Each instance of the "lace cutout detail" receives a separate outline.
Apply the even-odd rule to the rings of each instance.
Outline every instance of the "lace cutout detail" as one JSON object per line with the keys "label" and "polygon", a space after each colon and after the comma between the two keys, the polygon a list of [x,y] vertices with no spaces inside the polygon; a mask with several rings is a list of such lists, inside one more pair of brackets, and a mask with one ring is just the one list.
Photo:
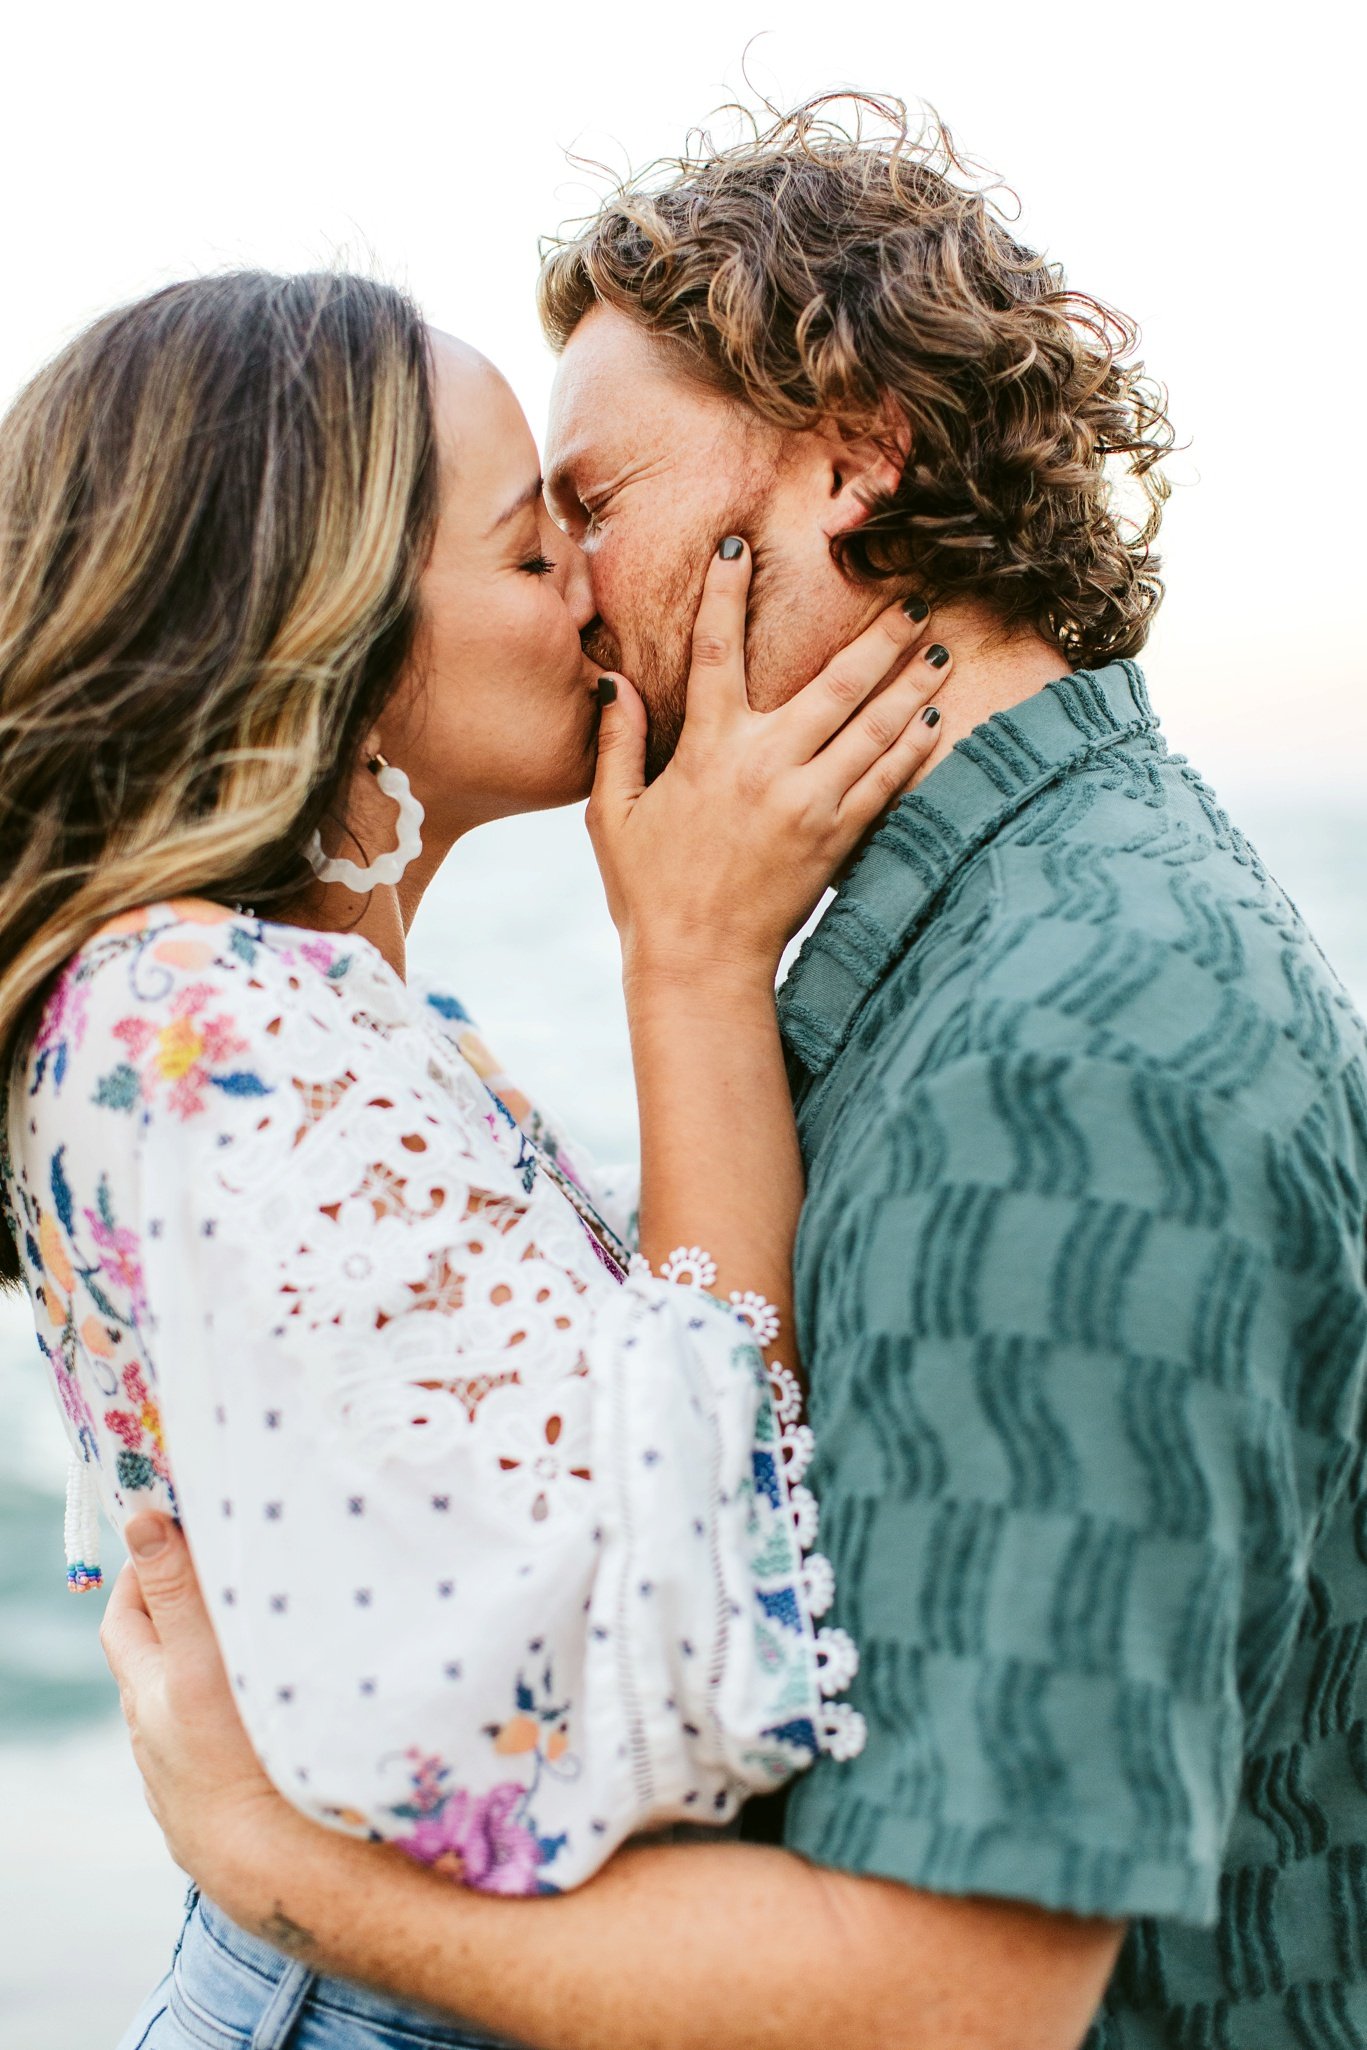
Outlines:
{"label": "lace cutout detail", "polygon": [[669,1255],[660,1268],[661,1278],[666,1282],[709,1292],[715,1282],[717,1273],[716,1265],[711,1256],[698,1247],[687,1248],[681,1247]]}
{"label": "lace cutout detail", "polygon": [[749,1324],[760,1347],[765,1350],[776,1342],[780,1332],[780,1319],[773,1307],[764,1297],[752,1291],[743,1292],[733,1291],[729,1297],[736,1314]]}
{"label": "lace cutout detail", "polygon": [[[106,1091],[147,1097],[189,1056],[191,1023],[207,1049],[194,1067],[195,1104],[177,1082],[188,1116],[216,1086],[235,1108],[219,1136],[212,1202],[266,1272],[274,1320],[269,1336],[289,1343],[324,1418],[374,1460],[404,1459],[427,1465],[475,1445],[493,1497],[518,1519],[548,1528],[590,1477],[580,1383],[587,1370],[580,1343],[591,1315],[583,1269],[588,1232],[564,1206],[528,1202],[540,1166],[529,1143],[439,1030],[416,1029],[404,987],[366,953],[323,967],[306,952],[291,971],[288,951],[251,938],[245,924],[230,939],[240,970],[229,990],[200,984],[175,997],[170,1028],[134,1018],[122,1038],[130,1060]],[[139,972],[166,954],[170,966],[189,966],[197,940],[144,935]],[[474,1156],[462,1137],[469,1126],[486,1129],[498,1152]],[[258,1073],[248,1067],[251,1050],[271,1047],[271,1062]],[[214,1051],[240,1064],[226,1077],[209,1065]],[[458,1116],[439,1116],[443,1097]]]}
{"label": "lace cutout detail", "polygon": [[820,1755],[852,1755],[862,1726],[836,1696],[854,1667],[848,1639],[817,1627],[834,1591],[829,1564],[799,1544],[815,1535],[815,1505],[802,1482],[813,1452],[795,1379],[760,1351],[777,1320],[753,1292],[729,1304],[700,1289],[717,1271],[703,1248],[680,1247],[672,1269],[692,1298],[629,1261],[632,1206],[577,1176],[578,1204],[550,1170],[531,1114],[518,1121],[445,1028],[364,943],[272,926],[197,903],[129,914],[68,965],[11,1094],[5,1186],[46,1357],[74,1451],[67,1532],[71,1585],[93,1585],[98,1573],[93,1487],[117,1523],[144,1504],[178,1513],[161,1403],[167,1400],[206,1593],[253,1741],[275,1784],[322,1823],[386,1839],[489,1890],[542,1892],[580,1883],[640,1828],[699,1815],[722,1823],[748,1793],[772,1790]]}

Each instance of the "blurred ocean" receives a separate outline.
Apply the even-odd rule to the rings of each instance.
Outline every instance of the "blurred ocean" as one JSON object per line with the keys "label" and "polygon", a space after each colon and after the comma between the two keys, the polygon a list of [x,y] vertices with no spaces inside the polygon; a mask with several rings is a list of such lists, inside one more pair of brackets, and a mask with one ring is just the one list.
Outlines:
{"label": "blurred ocean", "polygon": [[[184,1883],[165,1855],[124,1748],[114,1689],[96,1642],[102,1598],[67,1595],[62,1556],[64,1440],[41,1374],[26,1303],[0,1298],[0,1376],[5,1424],[0,1434],[0,1807],[7,1849],[0,1868],[0,2037],[13,2050],[110,2050],[170,1956]],[[627,1038],[616,978],[617,944],[602,904],[579,812],[508,821],[459,848],[427,900],[412,946],[412,967],[455,991],[478,1018],[511,1073],[560,1112],[602,1158],[627,1157],[635,1143]],[[1367,1009],[1367,803],[1340,795],[1227,789],[1220,794],[1306,917],[1350,992]],[[118,1572],[118,1547],[106,1537],[106,1584]]]}

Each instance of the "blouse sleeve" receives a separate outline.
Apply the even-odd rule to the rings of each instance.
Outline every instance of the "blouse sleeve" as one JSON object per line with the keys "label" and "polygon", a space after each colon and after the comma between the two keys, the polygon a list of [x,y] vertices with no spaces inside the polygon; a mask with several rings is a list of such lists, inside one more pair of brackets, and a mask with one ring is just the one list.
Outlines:
{"label": "blouse sleeve", "polygon": [[[829,1595],[820,1562],[802,1560],[816,1508],[795,1478],[752,1331],[711,1298],[639,1275],[621,1286],[524,1144],[509,1145],[488,1091],[413,1025],[385,1028],[383,987],[358,993],[252,939],[250,929],[181,925],[150,945],[151,993],[123,1016],[124,979],[111,971],[90,979],[83,1043],[63,1090],[98,1113],[65,1165],[138,1288],[129,1333],[145,1357],[143,1390],[247,1728],[280,1791],[320,1821],[386,1839],[472,1885],[519,1894],[579,1884],[631,1833],[675,1819],[727,1820],[746,1793],[772,1788],[827,1749],[858,1741],[849,1713],[829,1704],[853,1667],[847,1641],[812,1624]],[[89,1406],[102,1462],[129,1451],[125,1430]]]}
{"label": "blouse sleeve", "polygon": [[605,1165],[598,1162],[579,1136],[571,1135],[546,1103],[529,1095],[505,1070],[468,1011],[458,1000],[432,985],[420,991],[425,1005],[462,1056],[538,1148],[585,1197],[591,1209],[629,1256],[639,1248],[640,1167],[637,1161]]}

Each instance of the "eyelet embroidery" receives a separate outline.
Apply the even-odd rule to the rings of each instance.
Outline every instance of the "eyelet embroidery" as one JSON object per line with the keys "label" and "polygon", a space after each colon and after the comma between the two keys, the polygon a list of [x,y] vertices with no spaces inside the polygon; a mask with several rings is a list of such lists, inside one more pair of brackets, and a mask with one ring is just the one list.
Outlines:
{"label": "eyelet embroidery", "polygon": [[777,1341],[780,1329],[780,1319],[778,1313],[764,1297],[752,1291],[743,1292],[732,1291],[730,1301],[737,1315],[749,1324],[760,1347],[765,1350]]}
{"label": "eyelet embroidery", "polygon": [[[479,1462],[478,1506],[503,1551],[532,1542],[573,1561],[593,1520],[584,1382],[606,1264],[620,1282],[630,1247],[596,1228],[597,1182],[575,1204],[535,1140],[471,1072],[456,1046],[361,945],[353,950],[195,906],[180,929],[142,916],[80,958],[43,1047],[34,1094],[97,1097],[99,1119],[160,1130],[174,1148],[211,1146],[193,1205],[196,1234],[251,1246],[254,1289],[207,1319],[249,1343],[242,1321],[289,1346],[311,1438],[328,1462],[339,1450],[360,1481],[349,1514],[375,1513],[365,1480],[430,1504],[439,1543],[455,1535],[447,1456]],[[830,1695],[849,1683],[855,1652],[842,1632],[816,1629],[834,1593],[830,1563],[799,1548],[815,1536],[816,1504],[802,1484],[813,1450],[796,1377],[759,1350],[780,1334],[776,1311],[752,1290],[682,1312],[640,1258],[633,1259],[623,1343],[642,1351],[608,1378],[629,1402],[667,1377],[651,1373],[653,1332],[674,1333],[678,1391],[632,1448],[633,1501],[644,1533],[677,1469],[687,1475],[678,1532],[725,1573],[689,1573],[699,1593],[682,1653],[694,1678],[685,1770],[704,1783],[714,1820],[734,1811],[745,1791],[779,1784],[818,1755],[854,1755],[863,1722]],[[76,1444],[67,1530],[71,1585],[98,1584],[94,1480],[121,1515],[147,1499],[175,1511],[144,1331],[155,1331],[166,1260],[182,1221],[133,1202],[116,1175],[106,1203],[87,1162],[80,1174],[49,1147],[50,1197],[41,1160],[5,1170],[50,1361]],[[632,1669],[633,1613],[661,1607],[674,1556],[639,1579],[591,1631]],[[256,1689],[263,1669],[277,1708],[267,1768],[304,1784],[307,1753],[279,1756],[300,1706],[289,1667],[267,1663],[236,1684]],[[103,1036],[79,1058],[91,975],[100,970],[118,1023],[135,1008],[152,1029]],[[377,1803],[361,1762],[353,1826],[393,1837],[402,1819],[389,1791]],[[568,1817],[567,1872],[583,1876],[594,1848],[547,1779],[546,1829]],[[718,1267],[702,1247],[676,1248],[669,1282],[709,1294]],[[699,1440],[682,1468],[665,1415],[713,1435],[723,1463],[711,1465]],[[350,1599],[378,1619],[388,1593],[358,1556]],[[356,1679],[361,1716],[386,1694],[386,1673]],[[746,1722],[717,1676],[748,1670]],[[205,1589],[232,1616],[244,1609],[246,1589],[230,1584]],[[457,1586],[444,1559],[427,1592],[444,1603]],[[592,1529],[603,1559],[621,1555],[621,1531]],[[293,1615],[295,1586],[253,1595]],[[441,1672],[458,1699],[462,1668],[446,1645]],[[278,1426],[270,1400],[248,1429]],[[619,1824],[593,1820],[607,1851]],[[666,1801],[674,1763],[661,1738]],[[421,1756],[442,1742],[429,1718]],[[467,1661],[471,1686],[485,1684],[481,1661]],[[573,1643],[579,1611],[556,1626]],[[192,998],[172,1008],[181,976]],[[290,1504],[260,1502],[269,1518]]]}
{"label": "eyelet embroidery", "polygon": [[715,1262],[708,1253],[695,1246],[691,1248],[680,1247],[668,1256],[660,1270],[661,1278],[666,1282],[703,1291],[710,1290],[716,1280],[717,1271]]}

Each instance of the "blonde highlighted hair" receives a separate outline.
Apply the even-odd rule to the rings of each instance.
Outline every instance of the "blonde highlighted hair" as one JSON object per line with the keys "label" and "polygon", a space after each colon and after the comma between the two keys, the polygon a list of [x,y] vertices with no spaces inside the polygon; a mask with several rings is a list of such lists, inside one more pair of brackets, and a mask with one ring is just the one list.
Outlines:
{"label": "blonde highlighted hair", "polygon": [[[0,424],[0,1074],[8,1077],[52,976],[115,913],[182,894],[283,907],[311,880],[303,852],[313,828],[341,803],[365,736],[411,657],[418,628],[418,584],[436,520],[437,486],[427,331],[414,305],[393,287],[352,275],[237,273],[174,285],[94,323],[31,381]],[[12,1246],[0,1242],[0,1275],[17,1273]]]}

